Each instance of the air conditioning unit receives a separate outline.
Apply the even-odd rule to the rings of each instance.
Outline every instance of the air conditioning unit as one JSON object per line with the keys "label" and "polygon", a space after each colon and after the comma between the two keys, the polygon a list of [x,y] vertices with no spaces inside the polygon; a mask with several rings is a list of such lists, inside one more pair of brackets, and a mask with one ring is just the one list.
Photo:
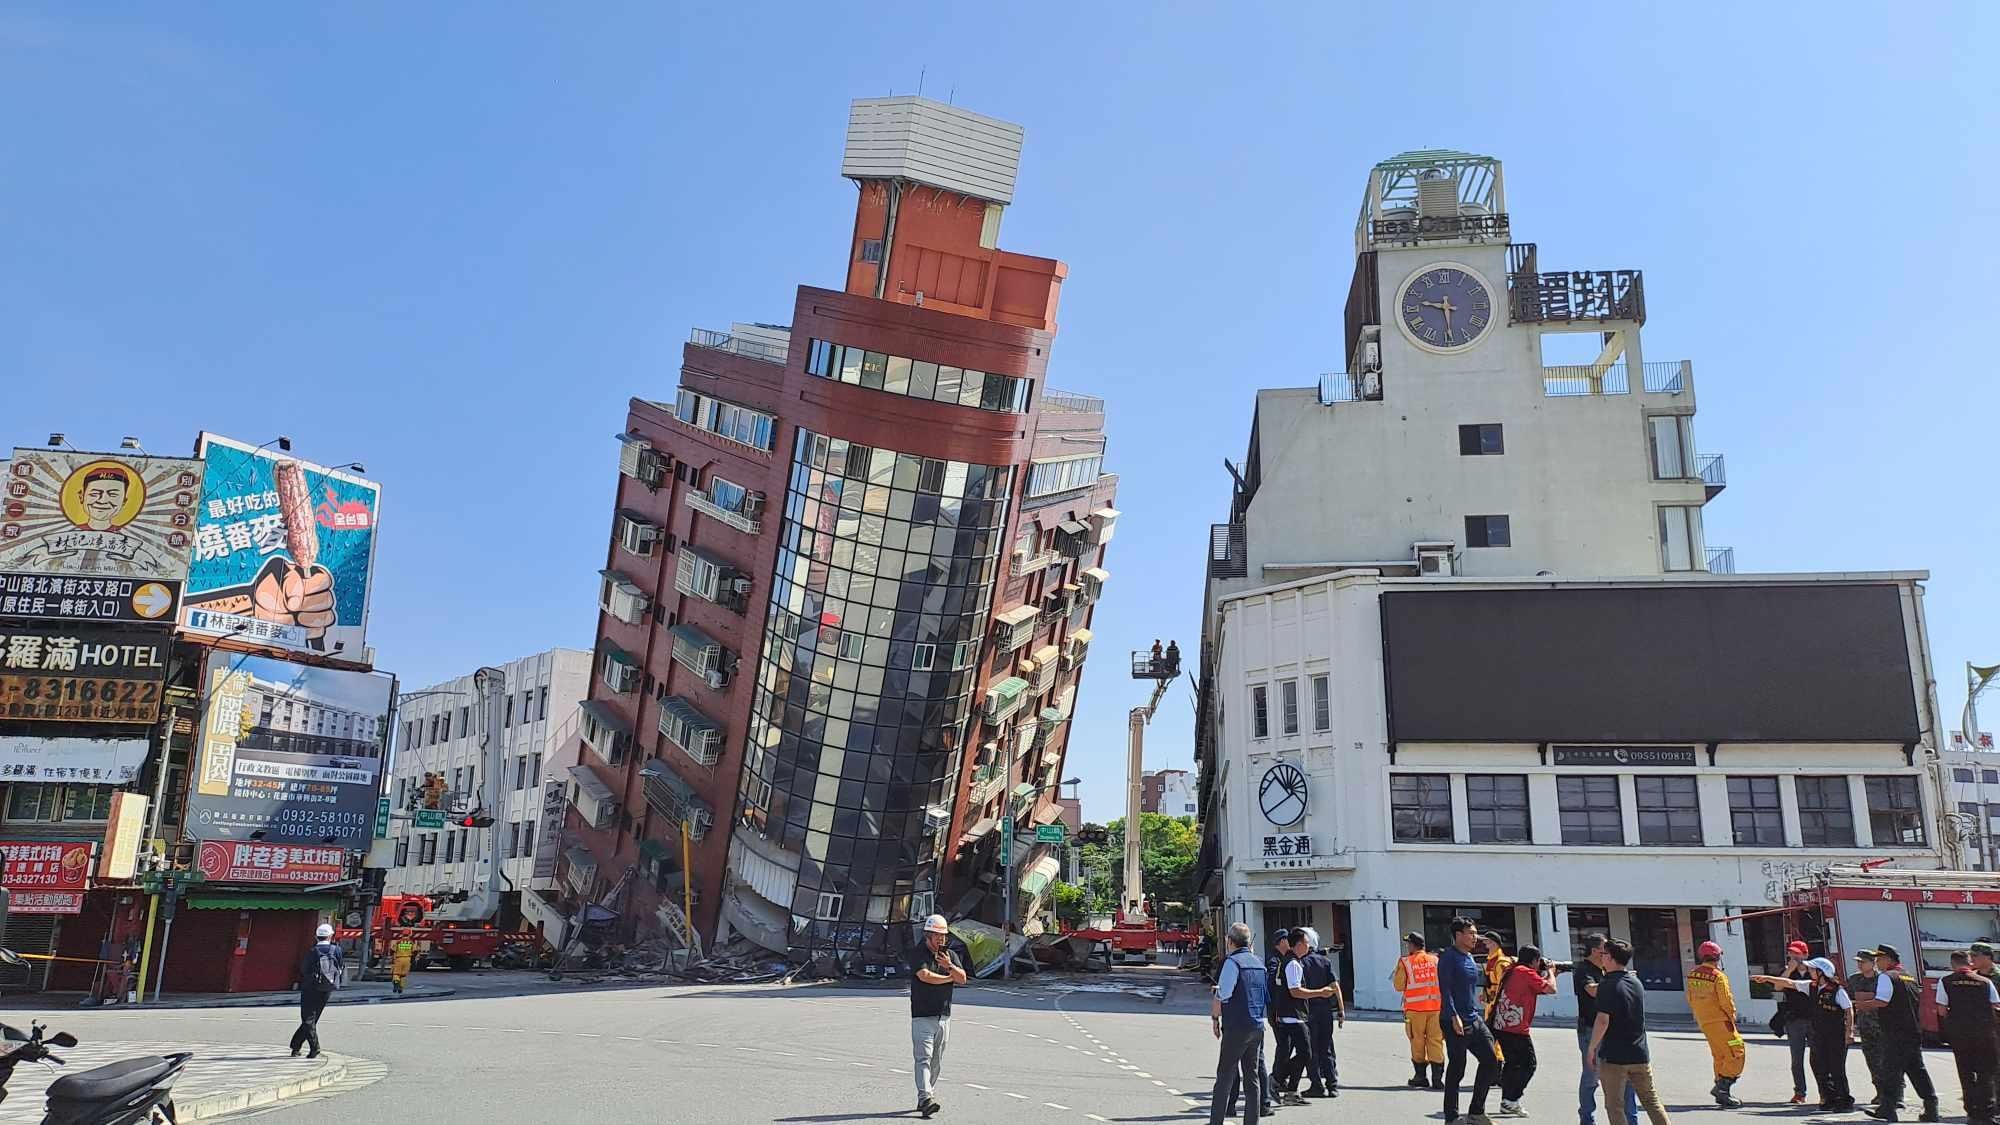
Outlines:
{"label": "air conditioning unit", "polygon": [[729,582],[729,587],[732,593],[738,596],[747,596],[750,592],[752,585],[752,580],[746,575],[734,575]]}
{"label": "air conditioning unit", "polygon": [[1381,368],[1380,346],[1378,341],[1368,340],[1361,343],[1360,370],[1364,373],[1379,372]]}
{"label": "air conditioning unit", "polygon": [[616,436],[622,445],[620,456],[620,471],[626,476],[641,477],[642,467],[651,448],[650,442],[629,434],[621,434]]}
{"label": "air conditioning unit", "polygon": [[951,817],[950,809],[937,806],[930,806],[925,811],[924,829],[926,833],[936,833],[944,831],[949,825]]}
{"label": "air conditioning unit", "polygon": [[1449,577],[1453,574],[1452,559],[1455,544],[1447,542],[1418,542],[1413,548],[1418,574],[1422,577]]}
{"label": "air conditioning unit", "polygon": [[705,677],[708,686],[714,690],[721,690],[725,688],[730,680],[727,673],[719,668],[708,672]]}
{"label": "air conditioning unit", "polygon": [[1382,382],[1379,370],[1370,370],[1364,372],[1361,377],[1361,390],[1363,399],[1369,401],[1379,401],[1382,397]]}
{"label": "air conditioning unit", "polygon": [[625,550],[635,555],[650,556],[659,538],[659,528],[652,524],[641,520],[620,516],[621,544]]}
{"label": "air conditioning unit", "polygon": [[761,515],[765,506],[766,494],[762,491],[748,491],[742,506],[742,514],[747,518],[754,519]]}

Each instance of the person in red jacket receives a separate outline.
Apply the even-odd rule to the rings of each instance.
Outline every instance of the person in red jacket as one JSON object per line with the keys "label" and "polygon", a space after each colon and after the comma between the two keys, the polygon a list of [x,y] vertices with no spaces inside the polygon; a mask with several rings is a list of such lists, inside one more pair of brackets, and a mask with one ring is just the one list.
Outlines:
{"label": "person in red jacket", "polygon": [[1531,1028],[1539,997],[1556,992],[1553,968],[1544,962],[1537,946],[1522,946],[1501,980],[1494,1001],[1493,1027],[1503,1053],[1500,1116],[1526,1117],[1519,1103],[1537,1067]]}

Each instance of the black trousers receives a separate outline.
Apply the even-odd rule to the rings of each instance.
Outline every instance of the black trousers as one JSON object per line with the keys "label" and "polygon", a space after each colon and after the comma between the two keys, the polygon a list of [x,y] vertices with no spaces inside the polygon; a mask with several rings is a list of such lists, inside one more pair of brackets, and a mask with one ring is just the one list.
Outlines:
{"label": "black trousers", "polygon": [[1484,1114],[1486,1097],[1490,1088],[1497,1082],[1500,1071],[1492,1033],[1482,1019],[1464,1018],[1464,1034],[1455,1033],[1448,1019],[1444,1024],[1443,1030],[1448,1058],[1445,1076],[1444,1116],[1447,1123],[1458,1118],[1459,1086],[1467,1066],[1468,1054],[1477,1061],[1469,1112],[1473,1114]]}
{"label": "black trousers", "polygon": [[1995,1068],[2000,1056],[1993,1041],[1962,1043],[1955,1042],[1951,1045],[1964,1099],[1964,1105],[1970,1125],[1984,1125],[1992,1120],[1992,1111],[1995,1092]]}
{"label": "black trousers", "polygon": [[1300,1076],[1306,1073],[1311,1063],[1311,1044],[1306,1024],[1281,1022],[1276,1025],[1278,1046],[1276,1063],[1272,1071],[1272,1078],[1278,1089],[1285,1092],[1297,1092]]}
{"label": "black trousers", "polygon": [[1537,1060],[1531,1035],[1524,1032],[1496,1032],[1496,1038],[1504,1056],[1500,1080],[1502,1102],[1519,1102],[1537,1068]]}
{"label": "black trousers", "polygon": [[312,1054],[320,1053],[320,1043],[317,1031],[317,1022],[330,998],[330,992],[302,988],[300,996],[301,1021],[291,1040],[291,1050],[296,1053],[302,1045],[309,1046]]}
{"label": "black trousers", "polygon": [[1335,1014],[1330,1010],[1309,1012],[1309,1028],[1312,1064],[1307,1073],[1312,1087],[1328,1091],[1338,1089],[1337,1060],[1334,1045]]}
{"label": "black trousers", "polygon": [[[1242,1087],[1259,1085],[1262,1060],[1263,1028],[1259,1026],[1241,1031],[1225,1031],[1220,1039],[1217,1072],[1211,1095],[1210,1125],[1222,1125],[1225,1116],[1234,1116],[1237,1093]],[[1260,1118],[1263,1102],[1254,1089],[1248,1092],[1243,1119],[1246,1125],[1254,1125]]]}
{"label": "black trousers", "polygon": [[[1275,1096],[1269,1070],[1266,1063],[1264,1045],[1260,1036],[1254,1054],[1257,1097],[1260,1107],[1268,1109],[1275,1107]],[[1236,1116],[1239,1096],[1240,1077],[1232,1070],[1226,1094],[1226,1116]]]}
{"label": "black trousers", "polygon": [[1923,1102],[1928,1103],[1937,1100],[1935,1088],[1925,1066],[1918,1037],[1885,1036],[1882,1051],[1882,1061],[1879,1079],[1884,1106],[1896,1106],[1902,1103],[1905,1079]]}
{"label": "black trousers", "polygon": [[1847,1075],[1847,1061],[1848,1045],[1843,1024],[1838,1030],[1822,1034],[1816,1030],[1809,1042],[1811,1065],[1819,1088],[1822,1107],[1852,1100]]}

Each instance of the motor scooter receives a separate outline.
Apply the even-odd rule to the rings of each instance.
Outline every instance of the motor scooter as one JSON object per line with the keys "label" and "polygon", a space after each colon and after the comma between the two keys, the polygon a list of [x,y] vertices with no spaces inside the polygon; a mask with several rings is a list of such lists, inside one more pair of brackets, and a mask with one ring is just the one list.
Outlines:
{"label": "motor scooter", "polygon": [[[162,1056],[147,1056],[123,1060],[57,1079],[48,1087],[44,1125],[178,1125],[170,1087],[194,1056],[191,1052],[177,1052]],[[23,1062],[40,1062],[53,1068],[65,1064],[65,1060],[50,1049],[75,1047],[79,1041],[67,1031],[45,1036],[46,1026],[36,1021],[28,1032],[0,1022],[0,1099],[3,1103],[15,1068]],[[0,963],[21,965],[25,962],[10,950],[0,949]]]}

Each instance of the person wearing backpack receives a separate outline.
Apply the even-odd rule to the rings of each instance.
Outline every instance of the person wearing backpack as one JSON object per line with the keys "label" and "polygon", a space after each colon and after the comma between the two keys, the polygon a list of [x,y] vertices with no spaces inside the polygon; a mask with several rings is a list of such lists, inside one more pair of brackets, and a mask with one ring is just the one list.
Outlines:
{"label": "person wearing backpack", "polygon": [[307,1058],[316,1058],[322,1053],[316,1025],[333,992],[341,989],[344,972],[344,951],[333,941],[334,927],[323,923],[316,930],[317,941],[307,952],[302,960],[299,973],[301,1022],[291,1039],[291,1055],[297,1057],[302,1046],[309,1046]]}

